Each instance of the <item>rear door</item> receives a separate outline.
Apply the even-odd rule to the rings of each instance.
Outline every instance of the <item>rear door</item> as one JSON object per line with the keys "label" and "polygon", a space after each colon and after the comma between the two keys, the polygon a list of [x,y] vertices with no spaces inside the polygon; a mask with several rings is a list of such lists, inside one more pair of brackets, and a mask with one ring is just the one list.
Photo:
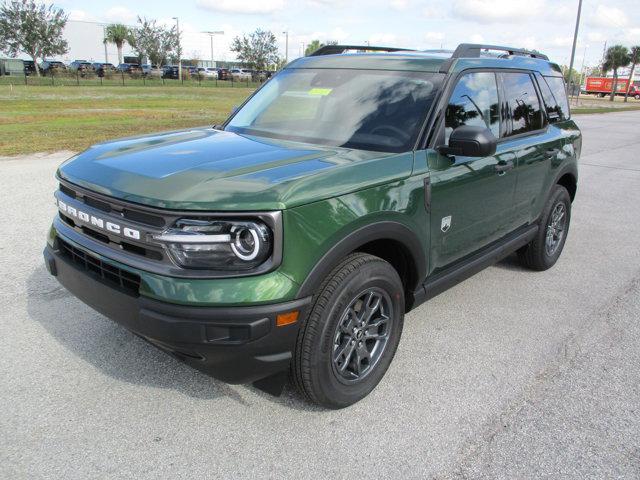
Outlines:
{"label": "rear door", "polygon": [[516,176],[517,180],[514,202],[514,213],[517,226],[528,224],[536,220],[542,205],[545,201],[544,194],[551,165],[556,159],[562,148],[561,140],[556,131],[548,129],[548,119],[533,74],[529,72],[502,72],[499,76],[501,81],[505,99],[507,120],[505,136],[500,143],[515,154],[517,158]]}

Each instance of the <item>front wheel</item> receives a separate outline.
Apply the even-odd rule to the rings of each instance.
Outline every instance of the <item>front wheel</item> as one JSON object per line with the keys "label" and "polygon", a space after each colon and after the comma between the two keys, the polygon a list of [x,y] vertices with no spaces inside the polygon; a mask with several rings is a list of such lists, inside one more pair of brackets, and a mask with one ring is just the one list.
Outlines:
{"label": "front wheel", "polygon": [[567,236],[570,223],[571,211],[571,201],[568,191],[562,185],[555,185],[542,213],[539,229],[534,239],[527,245],[518,251],[518,255],[523,265],[534,270],[543,271],[552,267],[558,259],[563,249]]}
{"label": "front wheel", "polygon": [[360,252],[348,256],[328,275],[314,298],[313,307],[305,322],[301,325],[291,369],[292,378],[299,390],[311,401],[328,408],[343,408],[359,401],[371,392],[384,376],[395,354],[401,334],[404,316],[404,295],[402,283],[395,269],[387,262],[377,257]]}

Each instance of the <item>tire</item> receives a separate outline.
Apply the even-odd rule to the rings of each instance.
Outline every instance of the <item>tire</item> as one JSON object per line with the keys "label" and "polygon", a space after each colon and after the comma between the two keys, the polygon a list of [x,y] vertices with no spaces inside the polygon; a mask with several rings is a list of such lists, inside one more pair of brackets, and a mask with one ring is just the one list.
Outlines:
{"label": "tire", "polygon": [[640,100],[640,94],[635,94],[634,97],[636,100]]}
{"label": "tire", "polygon": [[555,185],[547,202],[542,214],[539,228],[535,238],[527,245],[518,251],[519,259],[524,266],[537,271],[543,271],[552,267],[557,261],[563,249],[569,230],[571,214],[571,200],[567,189],[560,185]]}
{"label": "tire", "polygon": [[[403,285],[397,272],[389,263],[377,257],[362,253],[354,253],[346,257],[325,279],[314,297],[310,312],[300,327],[291,367],[291,377],[298,390],[311,402],[332,409],[344,408],[357,402],[369,394],[378,384],[386,372],[395,354],[401,335],[404,317],[404,296]],[[369,322],[365,322],[366,313],[371,313]],[[369,302],[369,309],[365,308],[365,302]]]}

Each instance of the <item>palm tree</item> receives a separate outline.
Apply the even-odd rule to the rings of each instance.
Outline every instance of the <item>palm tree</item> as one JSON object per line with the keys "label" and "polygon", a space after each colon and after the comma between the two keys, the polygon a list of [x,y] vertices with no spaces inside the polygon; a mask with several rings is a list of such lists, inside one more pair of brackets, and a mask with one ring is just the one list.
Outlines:
{"label": "palm tree", "polygon": [[624,102],[627,102],[628,98],[629,90],[633,84],[634,71],[637,63],[640,59],[640,46],[631,47],[631,69],[629,78],[629,82],[625,93]]}
{"label": "palm tree", "polygon": [[105,36],[104,43],[112,43],[116,45],[118,52],[118,57],[119,63],[123,63],[122,51],[124,43],[130,39],[130,28],[123,24],[111,24],[106,27],[105,32]]}
{"label": "palm tree", "polygon": [[603,66],[603,70],[606,71],[613,70],[613,85],[610,97],[610,101],[614,102],[614,97],[617,90],[618,69],[626,66],[632,61],[628,49],[621,45],[615,45],[606,50],[605,59]]}

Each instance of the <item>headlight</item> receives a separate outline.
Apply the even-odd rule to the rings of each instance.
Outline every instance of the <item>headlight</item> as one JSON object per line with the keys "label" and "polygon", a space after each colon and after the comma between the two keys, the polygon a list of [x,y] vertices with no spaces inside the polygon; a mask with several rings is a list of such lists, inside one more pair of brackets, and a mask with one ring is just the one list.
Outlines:
{"label": "headlight", "polygon": [[185,268],[232,271],[237,270],[249,270],[259,266],[271,256],[273,248],[273,234],[267,225],[259,221],[209,220],[184,219],[177,221],[174,228],[169,229],[159,235],[154,236],[155,240],[164,243],[171,256],[176,263]]}

